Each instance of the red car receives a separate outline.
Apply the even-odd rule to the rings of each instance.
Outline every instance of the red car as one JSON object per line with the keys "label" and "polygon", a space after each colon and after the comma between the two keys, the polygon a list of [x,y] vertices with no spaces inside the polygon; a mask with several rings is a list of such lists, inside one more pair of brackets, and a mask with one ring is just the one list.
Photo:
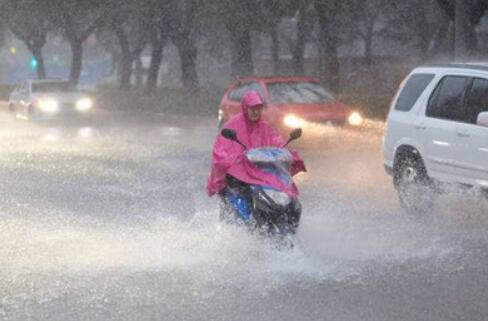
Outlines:
{"label": "red car", "polygon": [[241,110],[240,104],[245,93],[251,90],[258,91],[265,103],[264,117],[279,129],[287,128],[305,127],[307,123],[330,123],[342,126],[346,125],[357,126],[362,125],[363,119],[359,113],[352,111],[350,107],[338,101],[325,89],[321,85],[318,79],[310,77],[247,77],[237,79],[227,89],[221,101],[219,111],[219,128],[227,121]]}

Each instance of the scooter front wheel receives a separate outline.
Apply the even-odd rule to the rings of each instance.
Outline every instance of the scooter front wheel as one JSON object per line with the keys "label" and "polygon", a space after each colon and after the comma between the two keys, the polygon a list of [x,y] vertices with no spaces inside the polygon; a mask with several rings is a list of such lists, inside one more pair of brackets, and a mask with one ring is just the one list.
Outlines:
{"label": "scooter front wheel", "polygon": [[279,235],[275,235],[272,237],[272,241],[277,249],[280,250],[291,250],[295,247],[295,243],[293,235],[287,234],[283,235],[277,234]]}
{"label": "scooter front wheel", "polygon": [[226,201],[225,197],[221,196],[219,202],[219,220],[220,222],[229,223],[235,220],[235,214],[233,209],[231,205]]}

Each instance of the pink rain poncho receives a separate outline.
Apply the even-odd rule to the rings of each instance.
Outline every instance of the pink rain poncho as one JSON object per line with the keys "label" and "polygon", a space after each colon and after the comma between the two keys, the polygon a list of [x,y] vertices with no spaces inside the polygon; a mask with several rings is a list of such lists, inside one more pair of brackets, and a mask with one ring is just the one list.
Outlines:
{"label": "pink rain poncho", "polygon": [[[278,189],[283,190],[293,197],[299,194],[295,184],[288,186],[284,186],[282,182],[270,173],[264,172],[254,165],[246,160],[244,147],[233,141],[227,139],[219,134],[213,148],[211,172],[207,180],[207,192],[210,197],[225,188],[227,184],[226,179],[226,174],[231,175],[241,181],[251,184],[270,186]],[[263,119],[254,122],[249,119],[247,110],[255,106],[262,105],[263,103],[258,93],[254,91],[250,91],[244,97],[241,104],[242,112],[237,115],[224,125],[225,128],[233,129],[236,133],[239,141],[249,148],[272,147],[282,147],[284,142],[280,135]],[[292,152],[294,160],[290,170],[292,175],[294,175],[301,171],[306,171],[305,165],[296,152]]]}

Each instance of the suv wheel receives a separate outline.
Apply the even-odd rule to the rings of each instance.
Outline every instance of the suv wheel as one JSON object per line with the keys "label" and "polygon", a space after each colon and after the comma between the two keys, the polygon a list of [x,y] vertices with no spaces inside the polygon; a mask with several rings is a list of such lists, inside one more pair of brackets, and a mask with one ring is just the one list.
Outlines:
{"label": "suv wheel", "polygon": [[396,163],[394,170],[394,183],[398,193],[401,205],[410,215],[426,217],[431,215],[431,212],[434,205],[435,193],[422,161],[410,156],[400,158]]}
{"label": "suv wheel", "polygon": [[484,189],[481,190],[483,196],[488,200],[488,188],[486,188]]}

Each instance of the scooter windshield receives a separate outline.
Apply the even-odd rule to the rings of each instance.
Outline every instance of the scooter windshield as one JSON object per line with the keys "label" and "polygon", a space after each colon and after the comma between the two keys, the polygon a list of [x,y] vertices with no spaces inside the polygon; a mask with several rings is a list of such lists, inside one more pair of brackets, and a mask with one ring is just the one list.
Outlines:
{"label": "scooter windshield", "polygon": [[293,184],[292,178],[289,171],[291,165],[293,161],[293,157],[291,153],[285,148],[268,147],[259,148],[251,149],[246,152],[246,156],[247,160],[255,165],[264,171],[273,175],[282,181],[285,185],[289,186]]}

